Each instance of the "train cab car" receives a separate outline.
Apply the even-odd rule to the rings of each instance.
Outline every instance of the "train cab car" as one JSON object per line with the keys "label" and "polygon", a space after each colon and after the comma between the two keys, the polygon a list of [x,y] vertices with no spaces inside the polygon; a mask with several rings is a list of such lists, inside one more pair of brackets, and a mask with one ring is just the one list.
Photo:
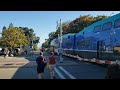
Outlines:
{"label": "train cab car", "polygon": [[63,51],[64,52],[68,54],[74,54],[74,50],[75,40],[75,34],[68,33],[70,34],[63,35],[62,45]]}
{"label": "train cab car", "polygon": [[50,52],[55,52],[53,53],[58,54],[59,43],[59,39],[57,38],[56,38],[52,40],[50,44]]}

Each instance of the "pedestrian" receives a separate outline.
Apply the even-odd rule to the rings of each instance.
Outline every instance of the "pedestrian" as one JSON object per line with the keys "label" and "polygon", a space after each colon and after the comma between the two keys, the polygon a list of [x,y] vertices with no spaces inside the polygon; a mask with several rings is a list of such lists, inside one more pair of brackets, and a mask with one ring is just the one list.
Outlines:
{"label": "pedestrian", "polygon": [[28,54],[26,49],[25,52],[26,56]]}
{"label": "pedestrian", "polygon": [[36,59],[37,67],[38,79],[43,79],[43,75],[45,66],[46,66],[46,62],[47,62],[44,56],[43,57],[43,52],[40,52],[40,56],[36,58],[38,59]]}
{"label": "pedestrian", "polygon": [[120,61],[116,60],[117,61],[113,64],[108,66],[108,68],[106,74],[105,79],[120,79]]}
{"label": "pedestrian", "polygon": [[4,50],[4,58],[8,56],[9,51],[6,47]]}
{"label": "pedestrian", "polygon": [[13,56],[13,54],[12,47],[10,47],[9,49],[8,47],[9,53],[8,52],[9,56]]}
{"label": "pedestrian", "polygon": [[5,59],[6,55],[7,51],[5,47],[3,50],[4,56]]}
{"label": "pedestrian", "polygon": [[40,50],[40,52],[45,52],[42,50]]}
{"label": "pedestrian", "polygon": [[51,79],[55,79],[55,71],[54,70],[56,66],[56,59],[53,52],[52,52],[50,57],[49,55],[48,61],[49,67],[51,78]]}

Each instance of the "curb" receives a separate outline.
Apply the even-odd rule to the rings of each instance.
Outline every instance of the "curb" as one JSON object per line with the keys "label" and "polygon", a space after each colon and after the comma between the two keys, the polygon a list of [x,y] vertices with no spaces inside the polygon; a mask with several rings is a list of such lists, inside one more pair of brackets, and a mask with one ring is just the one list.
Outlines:
{"label": "curb", "polygon": [[101,64],[110,65],[115,63],[115,61],[102,60],[94,59],[96,58],[90,59],[82,58],[77,55],[76,56],[74,55],[64,53],[63,55],[66,56],[70,57],[75,58],[81,61],[90,62],[98,64]]}

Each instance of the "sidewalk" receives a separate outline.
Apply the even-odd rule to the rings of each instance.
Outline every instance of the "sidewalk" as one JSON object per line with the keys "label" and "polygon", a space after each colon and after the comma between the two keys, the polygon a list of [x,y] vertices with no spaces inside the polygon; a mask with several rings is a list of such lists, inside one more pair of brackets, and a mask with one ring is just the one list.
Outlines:
{"label": "sidewalk", "polygon": [[13,67],[19,66],[23,66],[29,63],[29,60],[28,60],[23,57],[9,57],[3,58],[5,57],[0,56],[0,68],[8,67],[15,66]]}

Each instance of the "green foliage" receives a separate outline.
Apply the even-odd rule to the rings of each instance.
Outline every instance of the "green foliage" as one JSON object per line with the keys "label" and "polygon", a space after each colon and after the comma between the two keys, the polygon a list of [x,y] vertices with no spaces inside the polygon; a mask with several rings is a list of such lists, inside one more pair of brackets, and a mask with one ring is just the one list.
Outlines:
{"label": "green foliage", "polygon": [[38,49],[37,44],[34,44],[33,47],[34,51],[36,51]]}
{"label": "green foliage", "polygon": [[3,29],[4,30],[7,28],[4,26]]}
{"label": "green foliage", "polygon": [[24,46],[29,45],[33,45],[35,48],[36,50],[36,46],[39,42],[40,38],[35,36],[34,31],[33,29],[29,29],[28,27],[14,27],[12,23],[10,23],[8,28],[7,29],[4,25],[1,35],[2,33],[2,37],[0,39],[0,46],[5,47],[11,47],[15,48],[16,47],[20,47],[21,45]]}
{"label": "green foliage", "polygon": [[33,29],[29,29],[28,27],[18,27],[22,29],[25,34],[25,36],[26,36],[30,46],[32,43],[33,40],[33,44],[38,44],[40,39],[40,38],[35,36],[34,31]]}
{"label": "green foliage", "polygon": [[27,45],[27,43],[28,43],[24,33],[23,33],[21,29],[17,28],[16,28],[9,26],[9,28],[7,29],[3,29],[2,32],[2,36],[0,42],[1,42],[1,46],[6,47],[14,47],[12,48],[19,47],[21,45]]}

